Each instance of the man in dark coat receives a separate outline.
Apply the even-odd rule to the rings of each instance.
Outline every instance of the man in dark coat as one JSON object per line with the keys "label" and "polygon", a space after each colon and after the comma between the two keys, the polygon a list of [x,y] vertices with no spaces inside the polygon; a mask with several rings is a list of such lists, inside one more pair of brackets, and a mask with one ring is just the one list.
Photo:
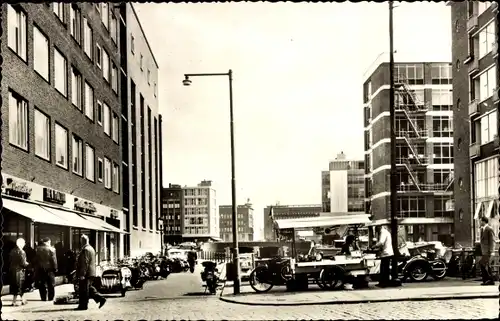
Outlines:
{"label": "man in dark coat", "polygon": [[81,241],[82,247],[77,260],[76,275],[79,281],[79,304],[76,310],[87,310],[89,298],[91,298],[98,304],[100,309],[105,303],[106,299],[100,295],[92,284],[94,279],[96,276],[96,254],[94,249],[89,243],[89,238],[85,235],[81,235]]}
{"label": "man in dark coat", "polygon": [[482,216],[481,221],[481,237],[480,241],[481,249],[481,259],[479,263],[481,268],[481,272],[483,281],[482,285],[494,285],[495,283],[492,273],[490,263],[491,265],[491,258],[494,251],[495,245],[495,237],[493,229],[488,225],[488,218]]}
{"label": "man in dark coat", "polygon": [[35,274],[39,290],[41,301],[48,301],[46,300],[53,301],[55,294],[55,275],[57,268],[57,262],[56,253],[55,249],[51,245],[51,240],[47,237],[42,239],[39,246],[36,248],[35,267]]}

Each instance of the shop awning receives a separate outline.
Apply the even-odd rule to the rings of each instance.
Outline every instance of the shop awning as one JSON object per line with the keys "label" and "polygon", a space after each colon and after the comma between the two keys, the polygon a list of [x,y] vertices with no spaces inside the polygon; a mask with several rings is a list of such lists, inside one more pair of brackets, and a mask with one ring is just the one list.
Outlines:
{"label": "shop awning", "polygon": [[103,220],[96,217],[84,216],[85,218],[94,224],[102,227],[102,231],[119,233],[126,234],[130,234],[127,232],[123,231],[116,227],[108,223]]}
{"label": "shop awning", "polygon": [[484,213],[484,217],[489,218],[490,218],[493,208],[494,202],[494,200],[490,200],[486,212]]}
{"label": "shop awning", "polygon": [[64,220],[71,222],[70,226],[78,228],[93,230],[104,230],[104,228],[99,225],[93,223],[77,213],[44,206],[41,206],[44,210]]}
{"label": "shop awning", "polygon": [[475,220],[479,219],[479,215],[482,207],[482,202],[478,202],[475,209],[474,220]]}
{"label": "shop awning", "polygon": [[54,225],[65,226],[73,226],[73,224],[69,219],[65,219],[45,210],[42,206],[34,203],[19,201],[10,199],[3,197],[2,199],[3,203],[3,207],[22,216],[26,217],[30,219],[34,222]]}

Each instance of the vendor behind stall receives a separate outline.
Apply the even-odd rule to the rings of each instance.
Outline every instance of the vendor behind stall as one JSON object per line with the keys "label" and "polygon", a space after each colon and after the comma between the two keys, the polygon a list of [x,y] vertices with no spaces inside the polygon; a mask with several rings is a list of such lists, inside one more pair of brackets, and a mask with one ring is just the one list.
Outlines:
{"label": "vendor behind stall", "polygon": [[354,235],[348,235],[345,240],[345,242],[341,249],[341,250],[340,254],[347,255],[351,255],[351,252],[354,251],[359,251],[359,248],[357,244],[356,243],[356,239]]}

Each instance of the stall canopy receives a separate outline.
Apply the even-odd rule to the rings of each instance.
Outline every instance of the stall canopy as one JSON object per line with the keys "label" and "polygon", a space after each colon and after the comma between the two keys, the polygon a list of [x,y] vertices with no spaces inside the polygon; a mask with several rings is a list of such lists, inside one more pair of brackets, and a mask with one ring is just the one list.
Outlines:
{"label": "stall canopy", "polygon": [[116,227],[108,223],[103,220],[96,217],[85,216],[85,218],[94,224],[99,226],[102,228],[101,231],[113,232],[117,233],[128,234],[127,232],[123,231]]}
{"label": "stall canopy", "polygon": [[290,219],[278,219],[274,221],[276,228],[280,230],[285,229],[299,229],[319,227],[327,227],[345,225],[359,225],[366,224],[370,223],[370,215],[366,214],[358,214],[354,215],[345,215],[341,216],[321,217],[310,218]]}

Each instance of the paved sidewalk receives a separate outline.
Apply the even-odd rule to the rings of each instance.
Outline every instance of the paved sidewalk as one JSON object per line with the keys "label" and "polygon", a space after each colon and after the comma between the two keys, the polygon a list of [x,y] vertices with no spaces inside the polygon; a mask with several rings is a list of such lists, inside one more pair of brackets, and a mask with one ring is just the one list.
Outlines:
{"label": "paved sidewalk", "polygon": [[[28,308],[37,308],[49,305],[53,305],[55,302],[41,301],[38,290],[34,290],[33,292],[25,293],[24,296],[29,303],[25,306],[21,306],[13,307],[12,304],[13,296],[9,294],[10,295],[5,295],[1,297],[2,305],[2,310],[4,313],[8,313],[12,312],[16,310]],[[63,284],[55,287],[55,296],[65,295],[69,293],[74,291],[74,284]]]}
{"label": "paved sidewalk", "polygon": [[286,292],[284,287],[279,287],[274,291],[260,294],[253,291],[250,286],[242,286],[240,295],[233,295],[232,287],[226,287],[220,297],[223,302],[247,305],[266,306],[287,306],[329,304],[344,304],[409,301],[452,300],[462,299],[495,298],[499,298],[499,288],[497,282],[497,286],[481,286],[479,282],[461,281],[442,282],[415,284],[403,284],[403,286],[398,288],[389,288],[381,289],[370,285],[370,289],[358,290],[348,290],[326,291],[312,289],[308,291],[298,292]]}

